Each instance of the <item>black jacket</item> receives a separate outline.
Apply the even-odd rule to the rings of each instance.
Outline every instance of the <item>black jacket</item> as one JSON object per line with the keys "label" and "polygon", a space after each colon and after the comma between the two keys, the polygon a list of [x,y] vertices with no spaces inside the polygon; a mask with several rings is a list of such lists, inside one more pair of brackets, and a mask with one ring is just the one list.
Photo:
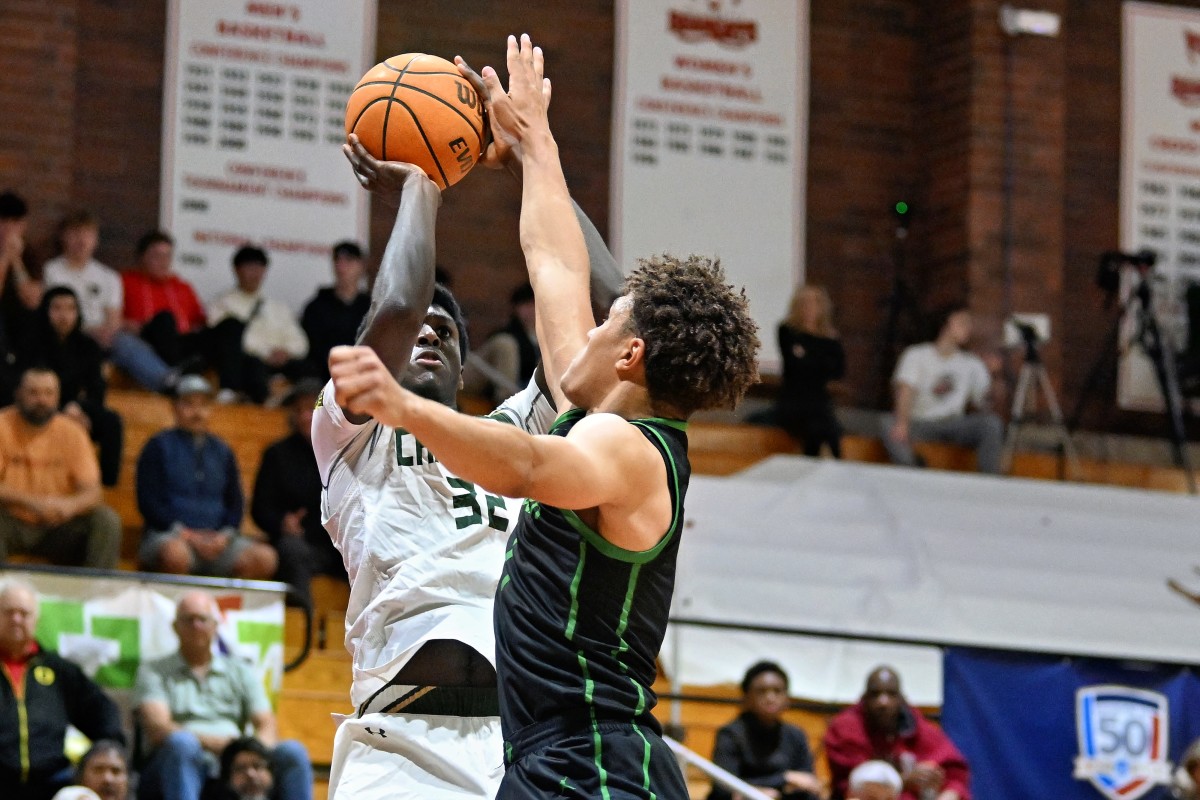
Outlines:
{"label": "black jacket", "polygon": [[0,666],[0,763],[0,794],[20,800],[40,800],[51,797],[58,787],[49,783],[56,774],[69,767],[69,762],[63,752],[65,731],[69,722],[92,740],[111,739],[124,744],[125,738],[116,704],[75,664],[52,652],[41,650],[26,662],[20,693],[15,690],[8,668]]}
{"label": "black jacket", "polygon": [[[717,765],[754,786],[780,790],[785,786],[784,772],[789,771],[813,772],[813,761],[806,734],[802,729],[784,722],[772,728],[764,727],[751,713],[745,712],[734,721],[718,730],[712,760]],[[732,795],[722,788],[714,787],[708,800],[728,800]],[[806,792],[783,794],[784,800],[808,800],[812,796]]]}

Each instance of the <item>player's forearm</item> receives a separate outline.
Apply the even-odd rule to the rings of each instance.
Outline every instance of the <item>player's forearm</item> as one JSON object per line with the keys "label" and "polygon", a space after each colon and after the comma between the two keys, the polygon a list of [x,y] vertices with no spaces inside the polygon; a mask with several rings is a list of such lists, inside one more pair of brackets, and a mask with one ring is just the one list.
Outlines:
{"label": "player's forearm", "polygon": [[549,385],[558,406],[562,407],[559,384],[562,373],[585,342],[586,333],[592,325],[589,284],[587,247],[558,160],[557,148],[547,133],[547,140],[540,146],[526,148],[523,159],[525,173],[521,220],[521,237],[537,311],[537,333]]}
{"label": "player's forearm", "polygon": [[410,331],[414,340],[433,294],[435,253],[434,233],[440,196],[436,186],[425,177],[414,173],[406,178],[394,225],[378,269],[373,277],[370,320],[362,342],[378,350],[382,348],[404,355],[411,349],[412,341],[403,346],[395,341],[395,331],[399,328]]}
{"label": "player's forearm", "polygon": [[439,403],[408,394],[403,414],[403,428],[412,435],[452,473],[495,494],[510,497],[525,497],[536,465],[533,436],[514,426],[480,418],[469,417]]}

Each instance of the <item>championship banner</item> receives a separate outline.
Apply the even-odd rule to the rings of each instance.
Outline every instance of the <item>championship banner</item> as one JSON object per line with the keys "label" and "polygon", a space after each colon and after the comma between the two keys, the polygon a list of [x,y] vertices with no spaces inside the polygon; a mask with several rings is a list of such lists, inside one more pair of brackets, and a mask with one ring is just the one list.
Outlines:
{"label": "championship banner", "polygon": [[941,723],[970,764],[972,796],[987,800],[1027,800],[1034,797],[1061,800],[1168,800],[1173,774],[1185,749],[1200,736],[1200,679],[1188,668],[1095,659],[1077,659],[965,649],[948,649],[944,659],[944,700]]}
{"label": "championship banner", "polygon": [[1200,342],[1200,331],[1189,331],[1187,299],[1190,287],[1197,305],[1192,314],[1200,314],[1200,10],[1139,2],[1125,2],[1123,25],[1123,110],[1120,215],[1121,249],[1130,255],[1145,249],[1155,256],[1152,269],[1146,272],[1148,296],[1140,301],[1134,291],[1143,277],[1131,266],[1123,272],[1122,298],[1130,306],[1122,326],[1122,350],[1118,379],[1118,404],[1125,409],[1156,411],[1164,409],[1163,395],[1148,348],[1138,342],[1147,314],[1154,314],[1169,351],[1183,350],[1189,339]]}
{"label": "championship banner", "polygon": [[250,242],[266,249],[271,262],[264,293],[299,310],[320,284],[331,282],[331,247],[341,239],[367,240],[368,196],[357,183],[339,148],[345,140],[344,109],[354,85],[374,60],[376,0],[261,2],[246,0],[169,0],[166,42],[160,220],[176,240],[175,269],[192,284],[206,303],[234,285],[230,258],[241,245]]}
{"label": "championship banner", "polygon": [[778,372],[780,361],[773,332],[787,310],[793,287],[803,276],[808,37],[807,0],[617,0],[611,209],[612,243],[618,261],[627,272],[638,258],[667,252],[682,256],[694,253],[719,256],[732,283],[745,285],[764,346],[761,356],[763,369]]}
{"label": "championship banner", "polygon": [[100,577],[35,570],[0,569],[0,580],[12,577],[25,579],[38,590],[40,597],[36,637],[43,646],[76,663],[125,708],[129,707],[139,665],[178,651],[178,640],[172,626],[177,602],[186,593],[201,587],[213,594],[222,612],[217,636],[219,648],[258,667],[268,695],[275,704],[283,681],[284,597],[282,584],[265,583],[263,589],[212,587],[120,577]]}

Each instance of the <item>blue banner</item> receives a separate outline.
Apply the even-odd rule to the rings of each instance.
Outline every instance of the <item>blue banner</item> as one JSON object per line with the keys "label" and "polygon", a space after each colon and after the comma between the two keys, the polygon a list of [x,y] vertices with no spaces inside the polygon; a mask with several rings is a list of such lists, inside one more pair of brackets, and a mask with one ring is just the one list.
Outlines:
{"label": "blue banner", "polygon": [[944,697],[941,725],[970,763],[974,800],[1025,800],[1048,798],[1055,800],[1165,800],[1170,797],[1170,778],[1184,750],[1200,736],[1200,679],[1188,668],[1093,659],[1069,658],[952,648],[944,656]]}

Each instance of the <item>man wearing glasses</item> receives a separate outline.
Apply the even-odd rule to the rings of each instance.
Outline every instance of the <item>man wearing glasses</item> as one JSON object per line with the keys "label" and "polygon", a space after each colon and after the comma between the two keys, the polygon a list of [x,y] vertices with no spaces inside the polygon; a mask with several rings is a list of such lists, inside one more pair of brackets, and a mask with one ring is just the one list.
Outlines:
{"label": "man wearing glasses", "polygon": [[312,800],[312,769],[305,748],[296,741],[277,742],[276,722],[260,678],[250,665],[235,657],[214,651],[219,612],[212,596],[201,590],[186,594],[177,605],[174,628],[180,642],[180,651],[140,667],[135,691],[137,712],[148,757],[139,785],[138,800],[199,800],[206,782],[217,775],[218,758],[227,745],[243,736],[249,724],[256,738],[270,749],[273,771],[282,797],[298,800]]}

